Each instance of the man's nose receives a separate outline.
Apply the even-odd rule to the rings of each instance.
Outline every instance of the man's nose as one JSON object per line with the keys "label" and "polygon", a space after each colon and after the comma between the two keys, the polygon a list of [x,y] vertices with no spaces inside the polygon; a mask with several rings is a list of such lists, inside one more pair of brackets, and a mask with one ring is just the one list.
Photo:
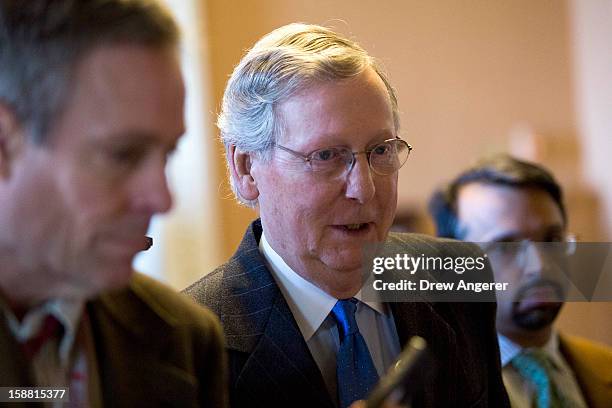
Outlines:
{"label": "man's nose", "polygon": [[525,241],[521,244],[525,245],[521,252],[523,273],[526,277],[538,278],[543,276],[544,272],[548,269],[550,260],[547,260],[545,253],[545,248],[542,248],[541,243],[538,243],[529,241]]}
{"label": "man's nose", "polygon": [[165,170],[165,159],[147,166],[143,166],[140,176],[137,180],[133,198],[134,206],[139,210],[152,215],[160,213],[164,213],[170,210],[172,206],[172,195],[170,191]]}
{"label": "man's nose", "polygon": [[354,159],[355,161],[347,174],[346,189],[346,196],[351,199],[356,200],[361,204],[363,204],[371,200],[375,193],[375,187],[366,154],[356,154]]}

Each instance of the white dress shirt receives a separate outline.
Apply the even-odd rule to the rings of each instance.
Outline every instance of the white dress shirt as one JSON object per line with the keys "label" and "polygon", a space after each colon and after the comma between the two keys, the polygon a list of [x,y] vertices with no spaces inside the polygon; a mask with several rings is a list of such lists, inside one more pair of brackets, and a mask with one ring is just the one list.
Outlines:
{"label": "white dress shirt", "polygon": [[[268,243],[263,232],[259,245],[259,249],[266,261],[292,313],[312,355],[322,374],[330,394],[335,402],[337,396],[336,357],[340,344],[336,322],[330,313],[338,299],[331,296],[293,271]],[[361,301],[357,303],[356,316],[357,325],[368,347],[379,376],[382,376],[395,361],[401,350],[398,336],[390,308],[386,304],[379,302],[362,302],[358,293],[355,297]]]}
{"label": "white dress shirt", "polygon": [[[499,333],[498,338],[501,356],[502,372],[503,381],[509,396],[512,408],[531,408],[535,392],[534,386],[528,381],[524,379],[512,365],[511,361],[514,357],[522,352],[523,348]],[[551,380],[564,399],[568,401],[571,407],[580,408],[586,408],[587,406],[579,386],[571,368],[559,350],[559,342],[557,333],[554,331],[549,340],[541,349],[550,357],[553,367],[553,371],[551,374]]]}

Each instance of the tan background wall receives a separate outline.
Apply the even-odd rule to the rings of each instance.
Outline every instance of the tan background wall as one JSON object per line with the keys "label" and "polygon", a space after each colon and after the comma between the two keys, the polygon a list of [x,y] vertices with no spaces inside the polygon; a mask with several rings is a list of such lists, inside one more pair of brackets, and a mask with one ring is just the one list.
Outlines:
{"label": "tan background wall", "polygon": [[[581,190],[582,171],[581,140],[577,131],[574,89],[569,8],[564,1],[538,1],[524,0],[502,1],[418,1],[414,0],[372,1],[273,0],[251,1],[208,0],[206,8],[212,99],[217,109],[227,77],[244,52],[260,36],[283,24],[296,21],[328,25],[352,37],[383,62],[399,95],[403,136],[416,148],[400,176],[400,207],[422,215],[426,201],[434,188],[483,154],[508,149],[511,135],[526,136],[531,144],[517,151],[549,164],[556,172],[571,193],[570,214],[576,214],[573,229],[590,239],[610,239],[603,230],[596,228],[597,191]],[[612,344],[611,304],[567,306],[562,326]],[[236,206],[224,179],[220,179],[218,201],[223,236],[222,253],[224,259],[233,253],[249,221],[255,217],[255,212]],[[218,174],[225,174],[221,147],[219,146]],[[554,149],[559,143],[573,148]],[[211,112],[210,124],[215,120]]]}

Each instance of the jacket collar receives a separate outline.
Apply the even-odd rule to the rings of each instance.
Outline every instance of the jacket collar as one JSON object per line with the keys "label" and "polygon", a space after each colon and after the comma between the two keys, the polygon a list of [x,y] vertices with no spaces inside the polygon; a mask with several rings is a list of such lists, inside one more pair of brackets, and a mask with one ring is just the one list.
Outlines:
{"label": "jacket collar", "polygon": [[[241,372],[236,386],[257,384],[257,389],[251,391],[265,395],[278,395],[286,392],[285,400],[294,402],[296,395],[289,395],[297,390],[310,401],[316,401],[315,406],[329,407],[333,406],[325,384],[317,365],[313,359],[287,303],[267,267],[258,247],[262,229],[260,221],[256,220],[249,227],[236,253],[223,268],[223,280],[221,300],[221,321],[225,332],[227,349],[250,354]],[[274,378],[268,378],[270,373],[274,373]]]}

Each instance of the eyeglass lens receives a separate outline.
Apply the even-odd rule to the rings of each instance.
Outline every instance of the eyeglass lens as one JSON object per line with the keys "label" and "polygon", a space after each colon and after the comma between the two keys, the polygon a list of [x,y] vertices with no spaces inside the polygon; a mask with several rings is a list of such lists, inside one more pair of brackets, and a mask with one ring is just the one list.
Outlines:
{"label": "eyeglass lens", "polygon": [[513,264],[516,266],[524,266],[531,256],[536,256],[544,260],[551,261],[560,261],[568,256],[572,255],[575,247],[575,243],[570,241],[552,242],[535,242],[528,240],[523,240],[518,242],[496,242],[490,245],[485,251],[493,262],[499,262],[505,264]]}
{"label": "eyeglass lens", "polygon": [[[400,139],[394,139],[377,145],[363,153],[368,156],[369,165],[372,171],[380,175],[390,175],[399,169],[406,161],[410,153],[410,149],[407,143]],[[330,176],[338,176],[343,175],[353,167],[356,155],[361,153],[353,153],[350,149],[338,147],[323,149],[311,153],[309,162],[313,171],[318,172],[325,173]]]}

